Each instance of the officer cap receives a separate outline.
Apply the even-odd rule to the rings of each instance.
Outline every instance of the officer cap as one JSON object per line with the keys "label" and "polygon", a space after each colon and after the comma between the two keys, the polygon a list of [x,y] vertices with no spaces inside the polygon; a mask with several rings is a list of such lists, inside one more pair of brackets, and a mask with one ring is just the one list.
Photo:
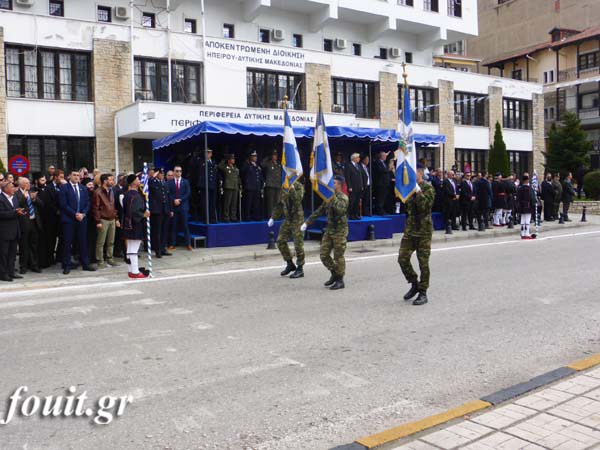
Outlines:
{"label": "officer cap", "polygon": [[278,155],[278,151],[275,149],[274,149],[271,154],[272,155]]}
{"label": "officer cap", "polygon": [[255,150],[251,152],[249,156],[257,156],[257,152]]}
{"label": "officer cap", "polygon": [[340,182],[340,183],[344,183],[345,182],[345,178],[343,176],[339,175],[335,175],[334,178],[334,180]]}
{"label": "officer cap", "polygon": [[495,176],[497,177],[502,176],[501,172],[496,172]]}
{"label": "officer cap", "polygon": [[231,153],[227,154],[226,155],[226,159],[228,160],[235,159],[235,154]]}

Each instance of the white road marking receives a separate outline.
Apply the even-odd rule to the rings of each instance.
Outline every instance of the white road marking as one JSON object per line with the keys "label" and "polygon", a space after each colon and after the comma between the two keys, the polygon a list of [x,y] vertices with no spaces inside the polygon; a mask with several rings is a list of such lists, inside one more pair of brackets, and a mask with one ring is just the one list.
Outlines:
{"label": "white road marking", "polygon": [[274,369],[285,367],[294,366],[304,367],[304,364],[286,357],[279,357],[275,362],[269,363],[257,366],[251,366],[240,369],[240,373],[244,375],[248,375],[257,373],[269,370]]}
{"label": "white road marking", "polygon": [[[126,296],[137,295],[142,293],[141,291],[133,289],[122,289],[124,290],[111,291],[107,292],[103,290],[95,290],[89,293],[73,295],[64,295],[60,297],[28,300],[2,303],[0,301],[0,309],[6,309],[16,307],[36,306],[74,301],[96,299],[98,298],[107,299]],[[12,293],[0,293],[0,298],[14,296],[28,296],[32,294],[37,294],[37,292],[23,291],[24,292]],[[89,286],[81,286],[77,289],[91,289],[94,287],[99,287],[104,285],[91,285]],[[42,292],[47,293],[46,289]],[[61,290],[66,288],[60,288]]]}
{"label": "white road marking", "polygon": [[325,373],[323,376],[327,379],[331,380],[338,383],[346,388],[354,388],[363,387],[370,384],[366,379],[353,375],[344,371],[334,372]]}
{"label": "white road marking", "polygon": [[170,314],[179,315],[183,315],[192,314],[193,312],[193,311],[188,309],[182,308],[173,308],[168,310]]}
{"label": "white road marking", "polygon": [[[46,293],[59,292],[63,295],[70,290],[95,289],[100,288],[132,286],[132,283],[141,284],[188,279],[211,277],[276,270],[281,268],[280,264],[276,265],[250,268],[225,270],[212,272],[194,273],[142,279],[133,281],[128,280],[82,285],[76,285],[56,287],[41,289],[30,289],[22,291],[8,292],[0,293],[0,299],[9,297],[20,296],[28,296],[35,295],[40,291]],[[545,242],[551,240],[600,234],[600,230],[594,231],[548,236],[529,241],[523,241],[517,238],[486,243],[462,245],[458,246],[438,248],[433,248],[431,252],[443,252],[495,246],[510,245],[535,245],[536,242]],[[397,250],[392,253],[387,253],[369,256],[346,258],[347,262],[371,260],[397,256]],[[306,266],[321,265],[320,261],[314,261],[305,263]],[[69,297],[65,299],[58,299],[54,301],[68,301]],[[108,296],[110,293],[103,293],[103,297]],[[0,303],[0,308],[7,304]],[[45,304],[41,300],[39,304]],[[51,300],[47,303],[55,302]]]}
{"label": "white road marking", "polygon": [[145,299],[134,300],[136,301],[131,301],[130,304],[137,305],[142,305],[147,306],[164,304],[166,302],[162,301],[157,301],[151,298],[143,298]]}
{"label": "white road marking", "polygon": [[202,322],[198,322],[191,325],[194,329],[202,330],[206,330],[214,328],[214,325],[207,323]]}
{"label": "white road marking", "polygon": [[63,326],[49,325],[40,326],[25,328],[16,328],[3,331],[0,332],[0,336],[12,335],[28,333],[42,333],[67,330],[80,330],[85,328],[117,324],[130,321],[130,317],[118,317],[111,319],[106,319],[93,322],[85,322],[75,321],[69,324]]}
{"label": "white road marking", "polygon": [[0,320],[15,319],[30,319],[34,318],[57,317],[79,314],[86,315],[94,310],[99,309],[94,305],[90,305],[88,306],[74,307],[55,310],[51,310],[31,312],[16,313],[1,317],[0,316]]}

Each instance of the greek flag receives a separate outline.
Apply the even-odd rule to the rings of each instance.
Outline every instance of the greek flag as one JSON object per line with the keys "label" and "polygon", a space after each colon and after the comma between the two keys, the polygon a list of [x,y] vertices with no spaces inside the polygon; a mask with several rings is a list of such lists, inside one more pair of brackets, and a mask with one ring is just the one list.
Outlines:
{"label": "greek flag", "polygon": [[395,192],[404,204],[417,190],[416,175],[416,169],[417,165],[416,156],[416,150],[414,144],[410,103],[410,95],[408,86],[405,86],[404,91],[403,119],[400,122],[400,132],[401,136],[398,149],[395,153],[396,158]]}
{"label": "greek flag", "polygon": [[143,192],[146,198],[146,200],[149,196],[149,189],[148,184],[149,180],[148,173],[148,163],[144,161],[143,172],[141,179],[141,183]]}
{"label": "greek flag", "polygon": [[299,178],[303,175],[303,169],[301,160],[297,146],[296,140],[288,112],[286,107],[284,115],[284,133],[282,159],[282,165],[283,169],[282,178],[282,187],[286,190]]}
{"label": "greek flag", "polygon": [[537,193],[538,189],[538,179],[536,170],[534,168],[533,174],[531,180],[531,186],[533,190]]}
{"label": "greek flag", "polygon": [[316,120],[313,149],[311,156],[311,169],[310,178],[313,184],[313,191],[319,195],[326,203],[334,196],[334,176],[324,117],[321,104],[319,108]]}

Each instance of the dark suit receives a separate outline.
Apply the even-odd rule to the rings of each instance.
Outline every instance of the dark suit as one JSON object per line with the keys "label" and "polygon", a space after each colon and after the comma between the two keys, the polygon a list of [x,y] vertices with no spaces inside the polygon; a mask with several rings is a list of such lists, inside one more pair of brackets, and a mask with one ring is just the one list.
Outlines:
{"label": "dark suit", "polygon": [[[217,223],[217,205],[217,189],[218,177],[217,164],[210,158],[206,164],[203,158],[201,159],[199,165],[197,182],[199,201],[199,209],[198,214],[204,223],[208,223],[206,218],[207,206],[207,185],[208,187],[208,206],[210,223]],[[208,173],[208,179],[206,176]]]}
{"label": "dark suit", "polygon": [[[177,232],[180,227],[184,234],[184,246],[191,246],[189,227],[188,224],[188,219],[190,208],[190,203],[191,189],[188,180],[181,178],[179,180],[179,188],[177,185],[177,179],[170,180],[167,183],[170,199],[172,202],[174,216],[171,231],[170,241],[171,246],[175,247],[177,240]],[[175,200],[180,200],[180,204],[176,207]]]}
{"label": "dark suit", "polygon": [[[115,208],[117,212],[117,219],[121,225],[122,224],[123,214],[123,205],[122,207],[120,196],[124,194],[123,189],[117,184],[112,188],[113,190],[113,196],[115,200]],[[115,232],[115,240],[113,253],[115,257],[121,257],[125,252],[124,245],[124,241],[122,237],[122,227],[116,227]]]}
{"label": "dark suit", "polygon": [[242,181],[243,191],[244,220],[249,221],[258,221],[262,220],[261,205],[261,193],[264,186],[264,178],[262,168],[257,164],[253,164],[248,162],[242,166],[240,173]]}
{"label": "dark suit", "polygon": [[360,172],[361,172],[363,188],[362,199],[362,214],[368,216],[372,216],[372,181],[370,173],[370,166],[365,166],[361,163],[359,163]]}
{"label": "dark suit", "polygon": [[475,196],[475,189],[474,185],[472,181],[463,180],[461,184],[460,194],[460,198],[461,222],[463,230],[466,230],[467,224],[470,229],[474,229],[473,222],[473,213],[475,201],[471,199]]}
{"label": "dark suit", "polygon": [[363,179],[362,179],[360,163],[355,164],[351,162],[346,165],[346,181],[348,188],[349,196],[348,219],[355,220],[360,218],[360,212],[359,205],[363,190]]}
{"label": "dark suit", "polygon": [[555,219],[554,215],[554,198],[555,196],[554,189],[550,181],[544,180],[541,185],[541,195],[543,200],[544,216],[544,221],[551,221]]}
{"label": "dark suit", "polygon": [[4,193],[0,192],[0,279],[7,280],[14,275],[15,262],[16,256],[17,242],[19,238],[19,227],[18,216],[15,208],[16,200],[13,196],[13,203],[10,202]]}
{"label": "dark suit", "polygon": [[459,194],[459,188],[456,184],[457,181],[446,178],[443,182],[442,187],[444,215],[445,223],[446,227],[450,227],[453,229],[458,229],[456,222],[458,211],[458,200],[454,198]]}
{"label": "dark suit", "polygon": [[[60,217],[63,231],[63,269],[70,269],[73,244],[76,241],[78,245],[80,262],[84,268],[89,266],[87,235],[87,216],[90,206],[88,190],[79,184],[74,187],[70,182],[61,187],[59,194]],[[80,222],[74,217],[78,213],[84,214],[84,218]]]}
{"label": "dark suit", "polygon": [[165,252],[168,239],[168,223],[172,209],[172,203],[167,186],[165,181],[158,180],[157,178],[150,178],[148,185],[149,193],[149,200],[151,228],[151,248],[159,255]]}
{"label": "dark suit", "polygon": [[374,209],[374,213],[378,215],[386,215],[385,208],[386,200],[389,189],[390,181],[390,174],[386,162],[379,159],[371,163],[371,166],[373,178],[372,182],[375,201]]}
{"label": "dark suit", "polygon": [[489,181],[484,178],[480,178],[475,184],[475,193],[477,198],[476,203],[477,212],[478,216],[478,222],[483,222],[485,228],[489,228],[489,212],[492,206],[492,194],[491,185]]}
{"label": "dark suit", "polygon": [[62,186],[51,183],[47,186],[48,194],[51,201],[49,206],[45,203],[49,215],[47,220],[45,221],[44,226],[48,233],[48,251],[52,259],[52,263],[54,264],[62,260],[62,252],[64,244],[62,234],[62,229],[60,217],[59,192]]}
{"label": "dark suit", "polygon": [[20,238],[19,241],[19,265],[21,273],[25,273],[27,269],[31,269],[35,271],[39,270],[39,236],[42,229],[42,223],[41,212],[42,202],[38,199],[31,201],[31,206],[33,214],[31,217],[29,205],[27,199],[20,189],[15,193],[13,201],[16,202],[17,208],[23,208],[28,214],[19,217]]}
{"label": "dark suit", "polygon": [[52,188],[47,185],[39,188],[37,196],[40,201],[40,208],[41,220],[38,222],[42,225],[40,233],[39,252],[39,264],[41,268],[46,268],[51,266],[54,262],[54,252],[55,248],[51,246],[56,244],[56,224],[59,212],[57,204],[54,201],[52,195]]}
{"label": "dark suit", "polygon": [[443,199],[444,195],[443,194],[443,180],[436,176],[432,178],[431,183],[435,190],[435,196],[433,205],[432,210],[434,212],[443,212],[443,203],[444,205]]}

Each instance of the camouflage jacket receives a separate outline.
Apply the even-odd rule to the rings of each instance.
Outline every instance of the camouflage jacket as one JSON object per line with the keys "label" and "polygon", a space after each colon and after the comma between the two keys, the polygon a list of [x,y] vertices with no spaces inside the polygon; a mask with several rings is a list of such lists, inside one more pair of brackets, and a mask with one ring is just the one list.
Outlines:
{"label": "camouflage jacket", "polygon": [[218,167],[221,172],[223,183],[223,188],[231,190],[238,190],[240,185],[240,178],[239,169],[235,165],[230,167],[224,159],[218,166]]}
{"label": "camouflage jacket", "polygon": [[407,216],[406,227],[404,233],[409,236],[420,237],[431,237],[433,231],[432,214],[432,208],[435,197],[435,189],[428,183],[424,182],[419,185],[421,189],[421,193],[412,195],[406,204]]}
{"label": "camouflage jacket", "polygon": [[327,219],[327,224],[324,231],[334,234],[348,234],[347,210],[349,204],[349,200],[347,196],[340,191],[333,196],[329,202],[322,203],[320,207],[312,213],[306,222],[309,224],[315,221],[320,215],[326,215]]}
{"label": "camouflage jacket", "polygon": [[294,185],[294,189],[282,190],[279,202],[277,204],[273,209],[272,218],[276,220],[283,218],[289,222],[302,223],[304,220],[304,212],[302,203],[304,195],[304,185],[300,182],[296,182]]}

